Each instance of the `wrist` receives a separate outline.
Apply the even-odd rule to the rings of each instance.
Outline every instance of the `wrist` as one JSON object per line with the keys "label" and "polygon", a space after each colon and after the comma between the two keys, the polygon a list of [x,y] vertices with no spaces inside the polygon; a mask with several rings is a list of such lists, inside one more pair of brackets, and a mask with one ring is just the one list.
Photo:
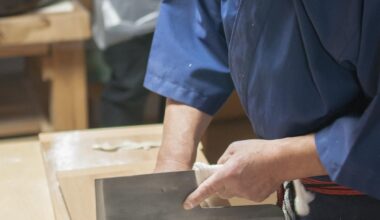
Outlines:
{"label": "wrist", "polygon": [[314,139],[314,135],[307,135],[305,136],[301,136],[282,139],[276,140],[281,144],[277,149],[281,166],[280,176],[282,181],[288,181],[313,176],[328,175],[320,160],[316,148],[315,140]]}
{"label": "wrist", "polygon": [[192,164],[184,163],[180,161],[172,160],[164,159],[166,160],[157,160],[156,166],[155,168],[155,172],[163,172],[180,171],[184,171],[189,170],[192,168]]}
{"label": "wrist", "polygon": [[192,145],[174,144],[170,145],[166,143],[161,148],[158,155],[156,165],[155,171],[163,172],[178,171],[182,171],[191,169],[195,159],[196,155],[196,147]]}
{"label": "wrist", "polygon": [[180,164],[184,164],[191,167],[195,160],[197,152],[197,147],[198,145],[191,141],[183,141],[177,140],[179,141],[169,141],[171,142],[165,141],[163,142],[159,152],[157,160],[165,162],[165,161],[169,161],[175,162]]}

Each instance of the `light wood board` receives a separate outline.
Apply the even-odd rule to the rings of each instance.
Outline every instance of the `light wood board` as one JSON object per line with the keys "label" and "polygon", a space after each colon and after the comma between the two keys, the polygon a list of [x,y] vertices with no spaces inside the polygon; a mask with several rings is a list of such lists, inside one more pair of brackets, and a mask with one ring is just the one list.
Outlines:
{"label": "light wood board", "polygon": [[[58,164],[46,163],[51,178],[50,183],[53,187],[57,186],[59,181],[60,190],[56,188],[51,190],[55,209],[62,214],[66,211],[66,217],[63,215],[57,215],[57,220],[65,219],[80,220],[84,219],[89,220],[96,220],[96,210],[95,191],[94,180],[100,178],[126,176],[151,173],[154,167],[158,151],[158,148],[147,150],[122,150],[115,152],[107,152],[95,151],[90,147],[90,143],[108,141],[113,142],[127,139],[134,141],[160,141],[162,133],[162,125],[144,125],[140,126],[135,126],[114,128],[98,129],[94,129],[72,132],[61,132],[40,134],[40,139],[46,156],[51,151],[54,144],[54,140],[61,137],[69,137],[70,134],[80,138],[82,143],[76,150],[70,149],[64,154],[71,155],[70,158],[64,157],[53,159]],[[232,199],[231,205],[249,205],[254,203],[241,199]],[[200,146],[197,157],[197,161],[207,162],[202,151]],[[69,161],[67,167],[58,161],[61,160]],[[264,203],[273,203],[273,197],[272,197]],[[72,165],[77,162],[78,170]],[[61,153],[55,152],[56,155],[62,155]],[[104,161],[108,161],[106,167]],[[108,163],[114,161],[114,165]],[[66,142],[66,147],[69,147]]]}
{"label": "light wood board", "polygon": [[51,122],[55,130],[59,130],[82,129],[87,128],[88,120],[87,97],[87,77],[85,67],[85,58],[83,46],[83,43],[78,42],[76,43],[62,43],[51,46],[51,50],[49,56],[42,57],[42,72],[44,80],[50,80],[51,84],[50,114]]}
{"label": "light wood board", "polygon": [[[94,183],[95,179],[111,177],[115,177],[137,175],[151,173],[154,168],[157,150],[152,151],[147,154],[150,154],[153,159],[140,162],[137,162],[121,166],[113,166],[97,168],[72,171],[66,171],[58,172],[58,178],[61,189],[72,220],[88,219],[89,220],[96,220],[96,206],[95,187]],[[144,154],[142,149],[140,154]],[[200,158],[204,158],[202,155]]]}
{"label": "light wood board", "polygon": [[0,144],[0,218],[10,220],[54,220],[54,215],[44,168],[39,143],[36,141],[29,141],[31,142],[19,143]]}
{"label": "light wood board", "polygon": [[90,23],[90,17],[88,12],[85,8],[75,1],[75,8],[73,12],[57,13],[51,14],[37,13],[31,13],[23,15],[0,18],[0,46],[17,46],[37,44],[45,44],[72,41],[79,41],[87,39],[91,36]]}
{"label": "light wood board", "polygon": [[[95,141],[100,143],[106,141],[112,142],[124,140],[141,141],[160,141],[162,133],[162,125],[145,125],[141,126],[136,126],[102,129],[94,129],[72,132],[63,132],[40,134],[40,140],[46,156],[50,158],[46,164],[48,170],[52,195],[55,211],[62,214],[56,216],[58,220],[65,219],[80,220],[84,219],[89,220],[96,220],[96,215],[94,179],[98,178],[143,174],[152,172],[154,167],[158,151],[158,148],[147,150],[121,150],[117,152],[105,152],[93,150],[90,145]],[[65,149],[57,149],[58,145],[54,145],[54,140],[61,137],[69,137],[70,134],[80,138],[81,146],[74,147],[66,144],[66,152],[61,154]],[[201,151],[198,155],[198,161],[207,161]],[[72,156],[67,157],[53,158],[48,155],[60,155],[64,154]],[[58,181],[61,191],[56,188]],[[81,167],[76,169],[74,163],[77,163],[76,167]],[[61,163],[63,159],[66,163]],[[54,150],[54,154],[50,153]]]}
{"label": "light wood board", "polygon": [[19,57],[39,56],[45,55],[49,52],[49,48],[48,45],[26,45],[21,47],[13,46],[8,46],[0,47],[0,58]]}

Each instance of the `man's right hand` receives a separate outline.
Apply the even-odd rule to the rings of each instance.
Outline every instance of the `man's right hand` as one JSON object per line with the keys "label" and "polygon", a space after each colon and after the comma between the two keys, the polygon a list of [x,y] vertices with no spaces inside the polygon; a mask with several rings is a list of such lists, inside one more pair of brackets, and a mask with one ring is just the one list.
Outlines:
{"label": "man's right hand", "polygon": [[177,102],[168,98],[166,106],[164,122],[164,127],[162,143],[158,156],[156,165],[155,172],[169,172],[189,170],[191,169],[196,157],[198,143],[200,142],[201,137],[210,123],[212,118],[211,116],[194,108]]}

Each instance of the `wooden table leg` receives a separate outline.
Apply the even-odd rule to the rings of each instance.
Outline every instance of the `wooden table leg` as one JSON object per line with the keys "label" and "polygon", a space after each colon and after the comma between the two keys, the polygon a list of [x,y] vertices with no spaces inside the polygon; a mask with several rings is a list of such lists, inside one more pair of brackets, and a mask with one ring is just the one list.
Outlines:
{"label": "wooden table leg", "polygon": [[84,52],[83,43],[61,43],[51,46],[51,50],[49,55],[43,58],[42,66],[43,78],[51,80],[50,111],[50,116],[52,124],[55,130],[83,129],[88,127],[87,93],[87,87],[85,65]]}

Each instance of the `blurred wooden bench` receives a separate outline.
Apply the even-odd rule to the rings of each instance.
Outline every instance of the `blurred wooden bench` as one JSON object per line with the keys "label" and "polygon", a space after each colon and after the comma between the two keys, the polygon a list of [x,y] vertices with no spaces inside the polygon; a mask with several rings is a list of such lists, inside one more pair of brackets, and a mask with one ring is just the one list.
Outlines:
{"label": "blurred wooden bench", "polygon": [[[90,16],[88,10],[83,7],[80,3],[73,1],[74,9],[70,11],[55,13],[37,12],[16,16],[0,18],[0,58],[13,57],[26,57],[36,63],[40,66],[41,80],[50,82],[49,110],[49,122],[54,130],[82,129],[87,127],[88,120],[85,58],[83,42],[91,36],[90,21]],[[0,131],[8,129],[0,127]],[[20,124],[20,130],[24,125]]]}

